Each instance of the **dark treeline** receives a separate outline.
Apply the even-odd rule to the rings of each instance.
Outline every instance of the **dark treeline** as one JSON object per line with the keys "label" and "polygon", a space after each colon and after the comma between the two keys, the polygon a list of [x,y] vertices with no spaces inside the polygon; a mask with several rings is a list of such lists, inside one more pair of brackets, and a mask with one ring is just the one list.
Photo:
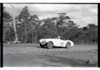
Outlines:
{"label": "dark treeline", "polygon": [[[15,17],[16,27],[18,38],[18,40],[22,43],[38,43],[39,39],[44,38],[56,38],[57,36],[61,36],[61,39],[67,40],[67,39],[71,40],[76,44],[97,44],[98,42],[98,26],[94,24],[89,24],[85,27],[83,27],[79,28],[77,24],[73,22],[69,16],[66,16],[66,13],[59,13],[59,17],[55,17],[51,18],[48,17],[47,19],[40,20],[38,16],[36,15],[30,15],[29,10],[28,12],[28,8],[26,5],[22,10],[19,15]],[[3,27],[4,25],[3,30],[4,30],[3,33],[3,40],[5,43],[9,42],[13,42],[15,39],[15,34],[13,25],[13,21],[12,17],[8,12],[7,10],[6,12],[6,8],[4,8],[3,15],[4,15],[3,20]]]}

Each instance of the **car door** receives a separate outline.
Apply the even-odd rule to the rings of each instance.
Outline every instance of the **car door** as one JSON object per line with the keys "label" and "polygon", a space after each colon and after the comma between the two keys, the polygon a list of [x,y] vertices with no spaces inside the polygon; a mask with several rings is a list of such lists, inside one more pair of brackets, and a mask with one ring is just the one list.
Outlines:
{"label": "car door", "polygon": [[63,41],[62,43],[61,39],[55,39],[54,42],[54,46],[59,47],[57,46],[62,46],[63,45]]}

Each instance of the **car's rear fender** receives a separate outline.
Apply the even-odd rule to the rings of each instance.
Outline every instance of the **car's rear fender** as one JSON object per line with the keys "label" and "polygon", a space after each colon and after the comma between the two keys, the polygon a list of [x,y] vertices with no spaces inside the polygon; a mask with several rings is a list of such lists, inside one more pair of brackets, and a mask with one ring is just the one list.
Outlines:
{"label": "car's rear fender", "polygon": [[66,40],[64,44],[65,47],[68,42],[71,44],[71,48],[72,46],[73,48],[74,44],[71,40]]}

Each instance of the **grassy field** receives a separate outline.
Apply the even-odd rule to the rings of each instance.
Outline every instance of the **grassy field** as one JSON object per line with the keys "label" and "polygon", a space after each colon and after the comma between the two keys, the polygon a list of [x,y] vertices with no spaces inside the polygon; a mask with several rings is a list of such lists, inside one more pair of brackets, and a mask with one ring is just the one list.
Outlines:
{"label": "grassy field", "polygon": [[3,53],[4,51],[4,66],[10,66],[10,67],[14,66],[18,66],[19,67],[26,66],[37,67],[35,66],[42,67],[52,67],[50,66],[56,67],[54,66],[59,67],[97,67],[98,63],[98,50],[97,45],[76,45],[72,48],[71,49],[59,48],[45,49],[40,47],[39,44],[4,44]]}

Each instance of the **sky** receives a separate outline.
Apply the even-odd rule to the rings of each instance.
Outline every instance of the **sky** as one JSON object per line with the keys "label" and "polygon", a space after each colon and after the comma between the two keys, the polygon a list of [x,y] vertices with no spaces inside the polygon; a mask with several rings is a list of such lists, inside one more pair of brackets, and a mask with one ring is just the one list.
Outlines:
{"label": "sky", "polygon": [[[29,12],[31,15],[36,15],[40,18],[38,19],[44,19],[50,17],[50,18],[53,17],[57,17],[60,15],[57,13],[68,13],[65,15],[68,15],[71,19],[72,20],[78,25],[80,26],[78,27],[82,27],[86,26],[91,23],[98,25],[98,5],[96,4],[4,4],[4,6],[8,12],[12,15],[13,12],[15,15],[16,16],[18,16],[22,10],[25,6],[28,6]],[[14,8],[13,9],[11,5],[13,5]]]}

